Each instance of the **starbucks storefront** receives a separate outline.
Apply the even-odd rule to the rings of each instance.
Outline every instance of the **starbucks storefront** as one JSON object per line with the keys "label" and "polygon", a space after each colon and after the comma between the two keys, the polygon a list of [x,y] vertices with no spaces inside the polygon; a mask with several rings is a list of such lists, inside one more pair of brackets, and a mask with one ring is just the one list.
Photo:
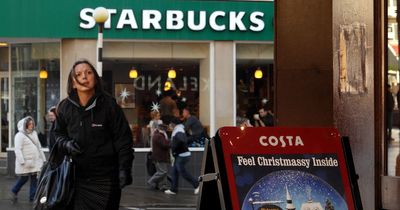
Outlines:
{"label": "starbucks storefront", "polygon": [[[145,184],[147,177],[145,170],[145,154],[150,150],[147,126],[150,119],[150,113],[166,95],[171,93],[178,107],[188,106],[193,114],[199,118],[210,136],[213,136],[218,128],[224,126],[235,125],[237,110],[250,108],[263,99],[273,103],[274,99],[273,64],[273,2],[191,1],[174,1],[164,0],[145,2],[137,0],[133,1],[105,2],[95,4],[63,1],[54,2],[45,0],[29,9],[36,19],[32,22],[28,17],[21,17],[28,9],[11,0],[5,0],[6,14],[13,23],[6,23],[0,33],[0,41],[7,44],[1,48],[2,66],[6,66],[10,76],[9,92],[10,100],[8,101],[9,109],[5,110],[9,125],[7,154],[8,158],[8,173],[13,174],[13,138],[17,121],[24,115],[24,109],[29,108],[30,112],[38,123],[37,130],[45,135],[47,127],[45,115],[47,109],[66,96],[66,79],[72,65],[76,60],[84,58],[96,65],[96,52],[97,26],[92,17],[94,8],[101,6],[106,8],[111,16],[104,25],[103,63],[102,76],[106,91],[113,95],[121,105],[131,126],[136,153],[134,164],[135,183],[140,186]],[[193,156],[190,168],[195,174],[199,174],[203,147],[192,147]],[[39,74],[42,66],[46,67],[48,74],[47,79],[40,79]],[[253,77],[255,69],[261,69],[264,75],[261,79]],[[32,91],[29,97],[17,91],[25,89]],[[20,8],[19,17],[10,11]],[[169,75],[170,70],[175,70],[175,78]],[[43,7],[49,7],[44,11],[52,11],[43,13]]]}

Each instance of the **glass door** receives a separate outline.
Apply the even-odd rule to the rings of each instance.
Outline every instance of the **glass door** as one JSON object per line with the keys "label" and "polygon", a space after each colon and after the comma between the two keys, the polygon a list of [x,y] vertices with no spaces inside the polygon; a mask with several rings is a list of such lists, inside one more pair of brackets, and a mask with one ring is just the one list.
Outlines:
{"label": "glass door", "polygon": [[8,124],[9,126],[8,116],[7,118],[9,111],[9,90],[8,92],[9,87],[9,83],[8,72],[1,72],[0,75],[0,113],[1,117],[0,130],[1,146],[1,150],[0,154],[1,156],[5,156],[6,152],[6,148],[10,145],[8,145],[9,141],[8,137],[9,135],[9,131]]}
{"label": "glass door", "polygon": [[386,137],[385,142],[387,154],[387,170],[386,175],[391,176],[400,176],[400,168],[397,161],[399,158],[400,126],[400,94],[399,53],[398,35],[397,12],[397,0],[388,0],[387,17],[387,51],[388,57],[387,61],[388,65],[386,74],[387,76],[386,93],[386,103],[385,107],[386,117]]}
{"label": "glass door", "polygon": [[1,118],[0,129],[0,138],[1,144],[0,153],[0,157],[6,157],[6,150],[9,146],[9,132],[8,128],[9,122],[8,124],[9,117],[8,119],[9,111],[9,70],[9,46],[3,43],[0,47],[0,114]]}

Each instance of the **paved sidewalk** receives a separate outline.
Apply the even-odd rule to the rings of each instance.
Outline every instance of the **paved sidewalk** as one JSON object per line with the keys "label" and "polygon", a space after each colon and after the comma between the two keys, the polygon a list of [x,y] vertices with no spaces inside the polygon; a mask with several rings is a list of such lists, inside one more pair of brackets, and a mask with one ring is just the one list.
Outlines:
{"label": "paved sidewalk", "polygon": [[[150,189],[131,186],[125,187],[122,193],[121,204],[120,210],[148,210],[152,209],[157,210],[167,209],[172,210],[172,209],[179,210],[192,210],[196,209],[197,201],[198,196],[193,194],[193,189],[181,189],[177,195],[167,195],[160,191],[148,190]],[[0,175],[0,210],[12,210],[16,209],[21,210],[25,210],[32,209],[32,205],[28,200],[29,183],[25,184],[19,194],[17,204],[12,204],[9,199],[9,192],[16,179],[15,177],[11,177],[4,175]]]}

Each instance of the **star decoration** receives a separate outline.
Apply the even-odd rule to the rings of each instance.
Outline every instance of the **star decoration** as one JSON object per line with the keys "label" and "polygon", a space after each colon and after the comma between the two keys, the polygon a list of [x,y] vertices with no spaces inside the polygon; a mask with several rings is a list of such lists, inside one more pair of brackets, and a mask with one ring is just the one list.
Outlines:
{"label": "star decoration", "polygon": [[120,92],[120,96],[119,97],[123,100],[127,99],[128,97],[129,95],[130,97],[130,91],[126,91],[128,90],[125,88]]}
{"label": "star decoration", "polygon": [[159,105],[156,101],[156,103],[152,102],[151,111],[155,111],[159,112],[160,107],[160,103]]}
{"label": "star decoration", "polygon": [[269,99],[263,98],[262,101],[263,104],[267,104],[268,100]]}
{"label": "star decoration", "polygon": [[158,89],[156,91],[156,95],[159,96],[160,96],[162,92],[160,91],[162,90]]}

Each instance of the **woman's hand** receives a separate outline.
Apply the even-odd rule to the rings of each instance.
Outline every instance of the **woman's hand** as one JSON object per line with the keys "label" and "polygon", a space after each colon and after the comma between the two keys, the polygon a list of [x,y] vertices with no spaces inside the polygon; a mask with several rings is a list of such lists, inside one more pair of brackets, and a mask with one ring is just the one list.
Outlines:
{"label": "woman's hand", "polygon": [[64,148],[67,152],[68,155],[70,155],[74,156],[78,155],[82,153],[78,144],[75,140],[70,140],[72,141],[66,141],[63,146],[64,146]]}

